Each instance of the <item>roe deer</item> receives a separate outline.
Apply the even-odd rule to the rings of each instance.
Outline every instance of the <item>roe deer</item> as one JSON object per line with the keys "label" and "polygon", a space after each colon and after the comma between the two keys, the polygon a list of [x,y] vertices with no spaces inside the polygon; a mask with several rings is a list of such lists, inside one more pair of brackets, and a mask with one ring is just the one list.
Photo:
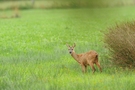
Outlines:
{"label": "roe deer", "polygon": [[82,68],[82,72],[86,72],[87,66],[90,65],[93,71],[93,73],[94,73],[96,69],[95,70],[94,64],[96,64],[102,73],[102,69],[99,62],[98,61],[98,55],[96,51],[92,51],[92,50],[88,52],[80,54],[76,54],[74,50],[75,45],[76,47],[75,42],[73,46],[71,46],[67,44],[68,50],[72,57],[80,64]]}

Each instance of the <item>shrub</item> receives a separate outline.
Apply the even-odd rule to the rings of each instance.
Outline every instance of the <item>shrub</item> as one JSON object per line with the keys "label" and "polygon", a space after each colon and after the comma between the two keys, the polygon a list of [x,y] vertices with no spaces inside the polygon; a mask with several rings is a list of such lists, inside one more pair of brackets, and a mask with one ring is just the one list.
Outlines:
{"label": "shrub", "polygon": [[105,33],[105,43],[106,43],[109,50],[110,50],[112,59],[111,59],[113,64],[123,67],[128,67],[130,68],[135,67],[135,21],[131,21],[133,22],[126,22],[119,24],[118,24],[113,27],[109,28],[107,33]]}

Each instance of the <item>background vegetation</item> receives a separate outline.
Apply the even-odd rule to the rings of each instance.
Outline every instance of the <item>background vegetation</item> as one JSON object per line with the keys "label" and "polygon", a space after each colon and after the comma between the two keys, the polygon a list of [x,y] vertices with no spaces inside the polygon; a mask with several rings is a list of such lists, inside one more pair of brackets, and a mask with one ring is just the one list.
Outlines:
{"label": "background vegetation", "polygon": [[34,9],[32,8],[41,9],[47,9],[62,8],[83,8],[81,7],[85,8],[84,7],[90,8],[109,7],[124,6],[131,6],[135,5],[135,1],[133,0],[112,0],[114,1],[110,0],[18,0],[20,1],[16,0],[1,0],[0,3],[0,10],[14,9],[14,7],[18,7],[20,9]]}

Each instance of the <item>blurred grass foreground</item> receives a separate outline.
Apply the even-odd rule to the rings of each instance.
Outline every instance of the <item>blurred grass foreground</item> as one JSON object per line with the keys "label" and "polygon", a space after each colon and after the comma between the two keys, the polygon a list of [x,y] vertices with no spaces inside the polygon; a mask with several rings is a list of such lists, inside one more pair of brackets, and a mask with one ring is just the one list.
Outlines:
{"label": "blurred grass foreground", "polygon": [[120,6],[135,5],[135,0],[112,0],[114,1],[110,0],[0,0],[0,10],[4,10],[13,9],[16,7],[18,7],[20,9],[30,9],[34,8],[39,9],[45,9],[60,8],[75,8],[88,7],[86,8],[91,7],[89,8],[94,7],[109,7]]}

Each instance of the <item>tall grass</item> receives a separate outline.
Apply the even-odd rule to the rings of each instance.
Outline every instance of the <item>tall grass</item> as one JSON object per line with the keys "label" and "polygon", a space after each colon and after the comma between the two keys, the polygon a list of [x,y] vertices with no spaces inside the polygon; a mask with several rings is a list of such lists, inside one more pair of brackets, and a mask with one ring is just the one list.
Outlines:
{"label": "tall grass", "polygon": [[112,57],[112,62],[117,65],[124,67],[128,67],[132,68],[135,67],[135,63],[134,58],[135,60],[134,53],[135,50],[134,46],[135,48],[134,43],[135,43],[134,39],[135,35],[134,36],[135,27],[135,23],[134,21],[130,21],[132,22],[123,23],[112,28],[109,28],[109,32],[105,34],[105,41],[108,46],[109,49],[113,55],[111,55]]}
{"label": "tall grass", "polygon": [[[36,89],[45,90],[53,90],[51,89],[60,90],[70,90],[68,89],[77,90],[75,89],[82,90],[106,90],[104,89],[115,90],[113,89],[122,90],[127,89],[131,90],[135,88],[133,84],[134,84],[134,71],[123,70],[120,68],[110,66],[109,61],[108,50],[104,47],[103,36],[102,30],[106,30],[106,26],[107,27],[117,21],[130,21],[135,15],[133,6],[121,8],[84,9],[67,9],[39,10],[26,10],[20,11],[21,15],[21,18],[13,19],[0,19],[0,27],[1,25],[0,32],[1,30],[0,37],[1,37],[0,42],[0,90],[38,90]],[[89,66],[88,71],[85,75],[81,72],[81,68],[76,61],[72,59],[67,50],[66,43],[72,44],[75,42],[76,44],[76,52],[79,53],[85,52],[91,50],[95,50],[99,53],[99,57],[101,64],[103,68],[103,72],[101,74],[98,70],[93,75]],[[11,14],[13,11],[6,11],[5,14]],[[1,11],[0,14],[4,12],[5,11]]]}

